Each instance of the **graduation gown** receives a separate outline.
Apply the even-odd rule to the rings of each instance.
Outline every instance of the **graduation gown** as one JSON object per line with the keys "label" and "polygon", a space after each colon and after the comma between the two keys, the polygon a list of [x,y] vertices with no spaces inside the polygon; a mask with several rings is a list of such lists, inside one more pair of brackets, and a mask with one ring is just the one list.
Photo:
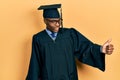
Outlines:
{"label": "graduation gown", "polygon": [[52,40],[45,30],[42,31],[38,33],[33,36],[32,45],[32,52],[29,67],[28,73],[26,79],[27,80],[78,80],[78,78],[76,64],[75,60],[76,58],[83,63],[84,63],[97,68],[103,71],[105,70],[105,56],[104,54],[100,52],[100,45],[95,44],[93,43],[80,33],[74,29],[72,28],[69,29],[65,28],[60,28],[57,36],[55,40]]}

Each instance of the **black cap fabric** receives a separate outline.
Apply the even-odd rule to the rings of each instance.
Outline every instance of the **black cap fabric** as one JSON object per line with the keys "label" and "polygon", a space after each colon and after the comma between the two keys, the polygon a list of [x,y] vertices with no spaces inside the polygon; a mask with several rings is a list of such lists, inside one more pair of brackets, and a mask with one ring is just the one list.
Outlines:
{"label": "black cap fabric", "polygon": [[59,13],[58,8],[61,8],[61,4],[53,4],[51,5],[43,5],[38,8],[38,10],[43,10],[43,17],[46,18],[60,18],[60,14]]}

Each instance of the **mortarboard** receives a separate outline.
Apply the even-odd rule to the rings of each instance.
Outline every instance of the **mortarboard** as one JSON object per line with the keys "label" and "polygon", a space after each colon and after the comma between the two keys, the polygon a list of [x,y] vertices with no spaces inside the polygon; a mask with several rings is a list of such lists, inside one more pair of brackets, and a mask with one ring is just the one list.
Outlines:
{"label": "mortarboard", "polygon": [[61,4],[53,4],[51,5],[43,5],[38,8],[38,10],[43,10],[43,17],[46,18],[60,18],[60,14],[59,13],[58,8],[61,8]]}
{"label": "mortarboard", "polygon": [[[61,26],[63,26],[62,19],[62,12],[61,4],[52,4],[50,5],[42,5],[37,9],[39,10],[43,10],[43,17],[46,18],[61,18]],[[58,8],[61,8],[60,10],[61,14],[59,14]]]}

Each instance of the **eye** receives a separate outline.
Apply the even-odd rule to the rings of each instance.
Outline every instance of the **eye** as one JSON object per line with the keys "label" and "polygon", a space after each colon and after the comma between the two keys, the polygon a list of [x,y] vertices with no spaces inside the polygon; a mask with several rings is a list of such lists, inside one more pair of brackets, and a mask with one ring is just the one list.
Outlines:
{"label": "eye", "polygon": [[57,21],[54,20],[49,21],[53,23]]}

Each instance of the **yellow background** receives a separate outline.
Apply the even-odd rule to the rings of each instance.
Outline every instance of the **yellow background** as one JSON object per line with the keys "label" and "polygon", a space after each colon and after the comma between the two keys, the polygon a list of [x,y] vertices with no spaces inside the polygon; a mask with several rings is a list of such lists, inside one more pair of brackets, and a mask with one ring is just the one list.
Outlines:
{"label": "yellow background", "polygon": [[87,37],[92,41],[94,42],[102,45],[106,40],[112,38],[112,44],[114,44],[115,49],[113,54],[110,56],[106,55],[106,70],[107,71],[103,72],[95,68],[77,62],[78,66],[78,70],[79,80],[120,80],[120,51],[120,30],[119,32],[120,26],[120,0],[0,0],[0,80],[24,80],[26,76],[28,68],[31,51],[31,45],[32,35],[44,29],[46,27],[45,26],[42,20],[42,11],[38,11],[37,8],[42,4],[62,3],[63,8],[63,12],[64,26],[70,28],[68,27],[73,27],[75,28]]}

